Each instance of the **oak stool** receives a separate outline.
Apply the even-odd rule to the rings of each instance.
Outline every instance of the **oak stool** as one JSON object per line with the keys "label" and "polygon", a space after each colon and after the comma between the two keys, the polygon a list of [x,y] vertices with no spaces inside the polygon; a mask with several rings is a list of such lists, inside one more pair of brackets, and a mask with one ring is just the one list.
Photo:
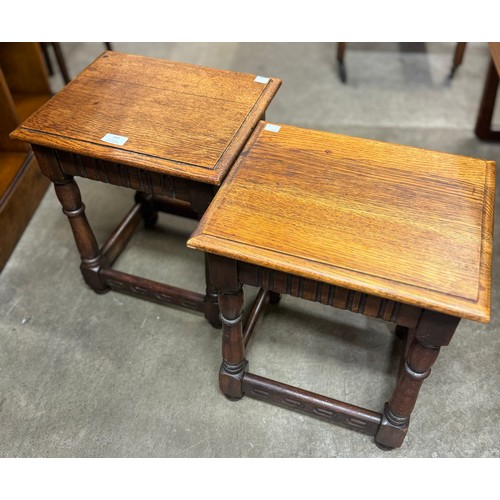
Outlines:
{"label": "oak stool", "polygon": [[[377,444],[385,450],[401,446],[408,430],[409,420],[422,383],[428,376],[442,346],[449,344],[461,318],[487,323],[490,317],[492,242],[495,166],[494,162],[323,132],[261,122],[255,130],[225,182],[188,242],[188,246],[206,252],[211,283],[217,288],[223,331],[222,353],[223,359],[219,374],[220,388],[229,399],[238,399],[246,395],[316,416],[374,436]],[[279,294],[286,294],[396,323],[399,333],[406,335],[406,346],[398,379],[392,394],[381,413],[369,410],[259,376],[248,371],[245,349],[259,314],[266,308],[268,295],[273,303],[279,301]],[[243,285],[250,285],[261,289],[243,327]]]}
{"label": "oak stool", "polygon": [[[220,325],[215,293],[209,282],[204,295],[114,270],[111,266],[126,245],[143,217],[147,227],[155,224],[158,210],[198,219],[203,214],[254,128],[265,112],[281,83],[279,79],[207,68],[183,63],[107,51],[15,130],[10,137],[31,143],[41,171],[54,183],[56,193],[69,220],[81,258],[81,269],[85,282],[99,294],[113,289],[164,304],[171,304],[203,312],[213,326]],[[136,202],[107,241],[99,248],[86,216],[75,175],[136,190]]]}

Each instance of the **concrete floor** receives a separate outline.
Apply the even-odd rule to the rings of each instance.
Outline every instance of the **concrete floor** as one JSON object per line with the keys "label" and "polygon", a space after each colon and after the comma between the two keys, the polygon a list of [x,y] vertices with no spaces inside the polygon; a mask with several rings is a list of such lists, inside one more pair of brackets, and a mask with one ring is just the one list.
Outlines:
{"label": "concrete floor", "polygon": [[[430,378],[424,383],[405,443],[400,449],[387,453],[376,448],[373,438],[248,398],[232,404],[218,390],[217,373],[220,362],[220,331],[211,328],[200,315],[148,303],[113,292],[99,297],[84,285],[78,269],[79,261],[70,229],[50,188],[0,278],[0,456],[9,457],[500,457],[500,243],[494,243],[492,321],[487,325],[462,320],[451,345],[443,349]],[[452,43],[405,44],[389,43],[348,45],[346,56],[348,84],[340,83],[335,64],[335,44],[193,43],[114,43],[115,50],[282,78],[283,85],[267,113],[268,120],[500,161],[500,145],[477,141],[473,130],[488,61],[487,44],[469,43],[463,63],[451,84],[447,79],[454,47]],[[381,412],[394,383],[398,348],[391,327],[379,321],[284,296],[280,306],[269,310],[260,325],[248,353],[253,372]],[[195,223],[163,214],[155,231],[140,230],[118,262],[119,269],[203,291],[203,255],[184,247]],[[131,204],[133,193],[101,183],[79,182],[90,220],[101,243]],[[63,43],[63,48],[73,77],[104,50],[100,43]],[[54,91],[62,87],[60,75],[51,78]]]}

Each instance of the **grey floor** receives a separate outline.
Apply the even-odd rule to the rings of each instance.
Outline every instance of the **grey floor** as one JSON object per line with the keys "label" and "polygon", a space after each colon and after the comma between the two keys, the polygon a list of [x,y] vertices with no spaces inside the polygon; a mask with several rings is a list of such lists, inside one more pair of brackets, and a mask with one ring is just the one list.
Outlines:
{"label": "grey floor", "polygon": [[[404,446],[387,454],[376,448],[373,438],[247,398],[232,404],[220,394],[216,377],[220,362],[220,331],[211,328],[200,315],[155,305],[112,292],[99,297],[85,286],[78,271],[79,262],[71,231],[50,188],[0,278],[0,456],[9,457],[500,457],[500,242],[494,242],[492,321],[487,325],[462,320],[451,346],[444,348],[430,378],[424,383]],[[488,60],[487,44],[470,43],[463,63],[451,84],[447,79],[454,43],[400,44],[395,43],[349,44],[346,56],[348,83],[340,83],[335,64],[335,44],[321,43],[209,43],[114,43],[115,50],[282,78],[283,85],[267,113],[267,120],[500,161],[500,145],[477,141],[473,131]],[[286,297],[278,307],[268,310],[247,353],[253,372],[381,412],[395,380],[398,346],[391,328],[382,322]],[[203,256],[184,245],[195,224],[172,216],[162,215],[156,231],[139,231],[117,264],[119,269],[179,285],[203,289]],[[102,242],[131,204],[133,193],[107,185],[81,181],[80,186],[98,240]],[[63,43],[71,74],[76,75],[104,49],[100,43]],[[54,92],[63,86],[59,74],[51,78]]]}

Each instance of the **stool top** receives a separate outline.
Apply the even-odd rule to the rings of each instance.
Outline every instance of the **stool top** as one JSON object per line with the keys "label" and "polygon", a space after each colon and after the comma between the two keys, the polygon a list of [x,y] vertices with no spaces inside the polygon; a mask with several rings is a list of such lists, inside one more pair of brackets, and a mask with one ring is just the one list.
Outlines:
{"label": "stool top", "polygon": [[282,125],[278,132],[273,132],[273,126],[262,122],[256,130],[188,243],[189,247],[389,299],[486,323],[490,316],[492,243],[495,167],[493,162],[398,145]]}
{"label": "stool top", "polygon": [[[219,185],[282,83],[279,79],[208,68],[194,65],[108,51],[104,53],[12,133],[10,137],[27,142],[118,163]],[[120,136],[128,139],[123,145]]]}

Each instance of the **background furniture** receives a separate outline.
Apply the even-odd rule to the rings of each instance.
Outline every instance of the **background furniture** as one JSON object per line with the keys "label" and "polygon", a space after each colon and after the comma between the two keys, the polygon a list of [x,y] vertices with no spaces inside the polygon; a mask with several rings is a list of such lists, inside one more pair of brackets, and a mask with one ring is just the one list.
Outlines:
{"label": "background furniture", "polygon": [[[339,75],[340,79],[343,83],[347,83],[347,74],[345,62],[345,54],[347,43],[345,42],[337,42],[337,52],[336,57],[339,71]],[[458,42],[456,45],[453,57],[452,66],[449,74],[449,78],[452,79],[459,66],[462,64],[464,54],[466,46],[466,42]]]}
{"label": "background furniture", "polygon": [[[65,57],[63,51],[59,42],[41,42],[40,45],[44,56],[48,71],[51,76],[54,74],[54,71],[51,58],[50,50],[51,48],[53,52],[60,71],[65,84],[69,83],[71,77],[67,68]],[[105,49],[110,51],[113,50],[110,42],[104,42]]]}
{"label": "background furniture", "polygon": [[449,77],[451,79],[454,75],[459,66],[462,64],[463,58],[465,51],[466,46],[466,42],[458,42],[456,45]]}
{"label": "background furniture", "polygon": [[[282,125],[278,126],[263,122],[258,127],[187,245],[207,253],[211,283],[217,288],[223,329],[222,349],[223,360],[219,376],[221,391],[232,400],[246,395],[318,417],[374,436],[378,445],[385,448],[400,447],[407,433],[410,419],[422,383],[428,376],[442,346],[448,345],[461,318],[483,322],[490,320],[492,245],[495,176],[494,162]],[[395,323],[406,340],[397,382],[382,414],[248,372],[245,348],[264,304],[266,291],[272,292],[270,299],[276,303],[279,294],[286,294]],[[243,327],[243,284],[261,288],[261,292]],[[279,362],[279,348],[277,344],[275,358]]]}
{"label": "background furniture", "polygon": [[490,52],[490,61],[486,77],[480,106],[476,121],[475,133],[478,138],[485,140],[500,140],[500,130],[495,130],[492,125],[499,82],[500,66],[500,42],[493,42],[488,44]]}
{"label": "background furniture", "polygon": [[48,186],[48,180],[39,172],[30,146],[9,138],[10,132],[50,98],[51,92],[39,45],[35,43],[0,43],[0,248],[0,270],[2,270],[33,214]]}

